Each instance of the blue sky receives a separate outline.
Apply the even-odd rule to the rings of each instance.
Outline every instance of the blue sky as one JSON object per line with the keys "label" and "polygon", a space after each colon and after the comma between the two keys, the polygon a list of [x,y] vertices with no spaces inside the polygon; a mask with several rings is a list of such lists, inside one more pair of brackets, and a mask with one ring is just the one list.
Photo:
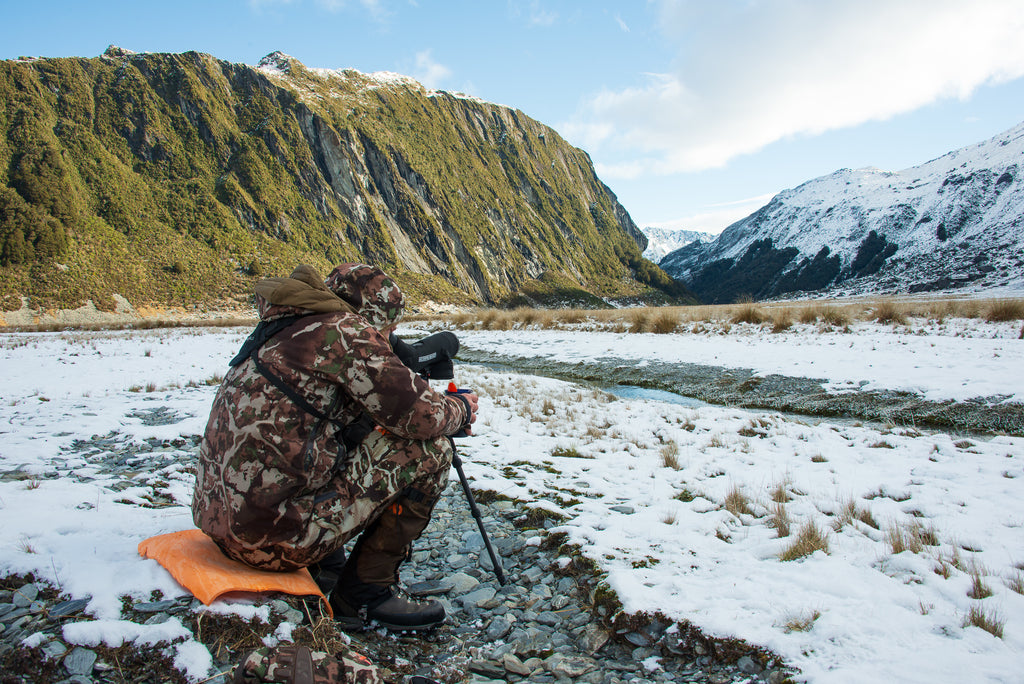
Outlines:
{"label": "blue sky", "polygon": [[764,204],[774,193],[843,167],[899,170],[1000,133],[1024,120],[1024,3],[1019,0],[632,0],[206,0],[108,2],[0,0],[0,56],[99,56],[110,43],[139,52],[201,51],[229,61],[253,64],[277,49],[295,57],[308,66],[396,72],[415,77],[430,88],[463,92],[518,109],[552,127],[591,155],[599,174],[639,224],[718,231]]}

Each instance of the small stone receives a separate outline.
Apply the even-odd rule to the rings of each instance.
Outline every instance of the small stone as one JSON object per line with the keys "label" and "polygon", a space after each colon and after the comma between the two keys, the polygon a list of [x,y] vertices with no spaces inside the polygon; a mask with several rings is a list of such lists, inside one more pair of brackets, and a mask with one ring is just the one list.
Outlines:
{"label": "small stone", "polygon": [[610,638],[608,632],[596,624],[591,623],[586,626],[580,639],[580,646],[585,653],[592,655],[596,653],[607,644]]}
{"label": "small stone", "polygon": [[87,675],[91,673],[97,659],[97,655],[94,651],[81,647],[76,647],[65,658],[63,662],[65,669],[72,675]]}
{"label": "small stone", "polygon": [[82,612],[87,606],[90,600],[86,599],[76,599],[63,601],[54,605],[48,612],[49,617],[54,618],[64,617]]}
{"label": "small stone", "polygon": [[161,601],[137,603],[132,606],[133,610],[143,613],[154,613],[168,611],[178,606],[177,602],[173,600],[161,600]]}
{"label": "small stone", "polygon": [[512,625],[505,617],[495,617],[489,624],[485,633],[487,640],[493,642],[501,639],[508,635],[511,630]]}
{"label": "small stone", "polygon": [[558,626],[562,621],[561,617],[552,611],[543,611],[537,616],[536,621],[540,624],[553,627]]}
{"label": "small stone", "polygon": [[510,653],[506,653],[502,659],[502,664],[505,670],[513,674],[525,677],[533,671],[523,663],[518,657]]}
{"label": "small stone", "polygon": [[747,674],[760,674],[763,670],[762,666],[748,656],[743,656],[737,663],[737,667],[743,672]]}
{"label": "small stone", "polygon": [[470,663],[469,668],[470,671],[494,679],[503,679],[505,675],[506,670],[501,664],[494,661],[486,660],[475,660]]}
{"label": "small stone", "polygon": [[474,591],[461,597],[460,601],[464,607],[469,606],[483,607],[483,605],[494,598],[496,591],[493,587],[482,587]]}
{"label": "small stone", "polygon": [[67,646],[61,642],[54,639],[43,645],[41,650],[46,659],[57,659],[63,656],[67,653]]}
{"label": "small stone", "polygon": [[635,513],[635,509],[631,506],[625,505],[618,505],[614,506],[611,506],[610,509],[612,511],[624,514],[631,514]]}
{"label": "small stone", "polygon": [[479,580],[463,572],[459,572],[451,576],[445,580],[446,584],[450,585],[452,594],[459,595],[470,592],[480,584]]}
{"label": "small stone", "polygon": [[573,678],[579,677],[597,668],[596,662],[592,659],[580,656],[566,656],[560,653],[556,653],[543,662],[546,669],[557,676],[562,675]]}
{"label": "small stone", "polygon": [[16,607],[23,608],[28,608],[35,600],[38,597],[39,589],[37,585],[30,583],[25,585],[14,591],[12,599],[13,603]]}

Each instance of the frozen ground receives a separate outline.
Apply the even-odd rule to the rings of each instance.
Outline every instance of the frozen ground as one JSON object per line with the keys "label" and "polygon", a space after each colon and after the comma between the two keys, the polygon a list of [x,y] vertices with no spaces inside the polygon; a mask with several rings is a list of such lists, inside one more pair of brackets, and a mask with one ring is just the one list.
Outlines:
{"label": "frozen ground", "polygon": [[[457,368],[459,384],[481,391],[478,437],[461,442],[466,468],[475,485],[551,512],[554,527],[601,566],[626,608],[689,620],[714,636],[737,637],[773,650],[815,682],[894,681],[910,682],[1019,681],[1024,639],[1024,439],[804,421],[766,412],[618,399],[589,387],[473,366]],[[90,480],[88,461],[67,455],[74,440],[115,433],[137,440],[168,440],[201,433],[215,388],[213,382],[248,332],[240,329],[0,335],[0,371],[4,380],[0,408],[0,574],[32,572],[74,597],[89,597],[93,622],[78,623],[67,637],[85,643],[135,641],[141,644],[174,638],[167,624],[149,628],[122,622],[120,596],[181,595],[181,590],[158,565],[135,554],[139,540],[190,526],[191,470],[184,450],[180,462],[126,489],[102,477]],[[778,335],[745,332],[665,335],[553,331],[459,332],[465,344],[499,353],[585,360],[614,357],[712,364],[829,378],[838,392],[869,385],[955,399],[997,395],[1020,402],[1024,393],[1024,341],[1017,340],[1018,326],[955,322],[905,331],[873,325],[855,326],[850,334],[821,334],[809,329]],[[826,536],[828,549],[791,561],[779,560],[803,527],[813,524]],[[177,646],[180,666],[196,680],[206,677],[203,646],[188,641]],[[148,427],[140,416],[162,407],[181,418],[176,424]],[[971,613],[1002,629],[1002,638],[967,623]],[[893,553],[894,529],[919,550]],[[782,506],[792,534],[780,536]],[[144,507],[157,494],[172,505]]]}

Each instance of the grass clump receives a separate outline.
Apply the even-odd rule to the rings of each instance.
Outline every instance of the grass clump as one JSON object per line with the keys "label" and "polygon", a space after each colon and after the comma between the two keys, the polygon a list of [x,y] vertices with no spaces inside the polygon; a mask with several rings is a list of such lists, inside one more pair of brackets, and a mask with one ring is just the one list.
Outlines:
{"label": "grass clump", "polygon": [[735,324],[744,323],[759,325],[768,320],[768,316],[761,311],[757,306],[752,303],[743,303],[736,311],[731,318],[731,322]]}
{"label": "grass clump", "polygon": [[827,533],[821,529],[811,520],[802,525],[796,537],[790,545],[780,556],[780,561],[793,561],[813,554],[818,551],[828,553],[829,547]]}
{"label": "grass clump", "polygon": [[970,609],[962,624],[963,627],[973,626],[983,629],[998,638],[1003,638],[1005,620],[1001,618],[995,610],[987,611],[982,607],[974,604]]}
{"label": "grass clump", "polygon": [[789,537],[791,533],[791,521],[784,503],[780,502],[776,502],[773,506],[771,515],[768,521],[768,526],[776,530],[779,538]]}
{"label": "grass clump", "polygon": [[984,315],[984,319],[989,322],[1009,322],[1019,320],[1024,320],[1024,300],[1018,299],[1003,299],[992,302],[987,308]]}
{"label": "grass clump", "polygon": [[737,517],[744,515],[752,515],[751,503],[749,497],[744,493],[740,487],[734,485],[727,494],[724,503],[725,509]]}

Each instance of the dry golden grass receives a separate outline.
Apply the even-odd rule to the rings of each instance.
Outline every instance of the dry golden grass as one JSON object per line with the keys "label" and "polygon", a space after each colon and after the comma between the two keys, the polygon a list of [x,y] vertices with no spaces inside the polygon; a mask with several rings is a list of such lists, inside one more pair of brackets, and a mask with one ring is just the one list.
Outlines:
{"label": "dry golden grass", "polygon": [[827,532],[821,529],[812,521],[808,521],[801,526],[796,538],[783,552],[780,556],[780,560],[785,561],[796,560],[811,555],[819,550],[828,553],[829,547]]}
{"label": "dry golden grass", "polygon": [[784,503],[780,502],[773,503],[772,513],[768,521],[768,526],[776,530],[779,538],[788,537],[791,533],[791,521]]}
{"label": "dry golden grass", "polygon": [[977,605],[972,605],[962,624],[963,627],[972,626],[980,628],[999,638],[1003,638],[1005,620],[1001,618],[995,610],[986,611],[984,607]]}
{"label": "dry golden grass", "polygon": [[443,321],[458,328],[475,328],[505,330],[515,327],[563,328],[583,325],[619,332],[650,333],[728,333],[734,324],[770,325],[772,332],[784,332],[797,323],[843,329],[856,322],[875,322],[897,325],[910,325],[914,320],[940,322],[950,318],[977,319],[993,322],[1024,320],[1024,298],[978,299],[952,298],[902,298],[892,296],[847,300],[760,302],[748,301],[723,305],[703,305],[589,310],[579,309],[533,309],[522,307],[513,310],[487,309],[440,315],[416,315],[415,320]]}
{"label": "dry golden grass", "polygon": [[744,515],[752,515],[751,503],[749,498],[738,485],[734,485],[729,491],[726,496],[723,504],[725,509],[737,517]]}

